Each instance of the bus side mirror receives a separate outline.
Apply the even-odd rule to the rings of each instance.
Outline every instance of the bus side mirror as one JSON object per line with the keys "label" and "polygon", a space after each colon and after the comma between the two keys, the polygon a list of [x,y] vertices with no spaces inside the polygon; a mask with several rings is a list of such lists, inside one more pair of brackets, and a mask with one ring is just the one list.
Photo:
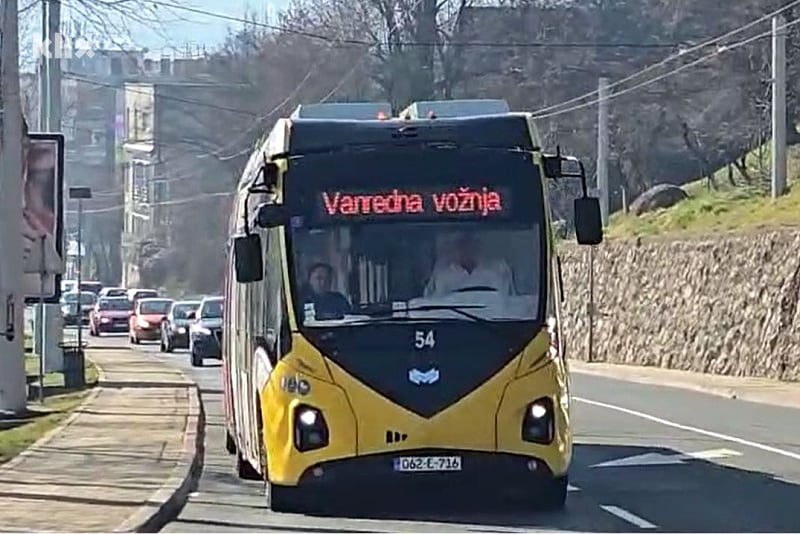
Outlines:
{"label": "bus side mirror", "polygon": [[289,217],[284,205],[280,204],[262,204],[258,209],[256,216],[256,224],[262,228],[273,228],[287,224]]}
{"label": "bus side mirror", "polygon": [[262,167],[263,177],[263,185],[268,188],[272,188],[276,186],[278,182],[279,170],[278,165],[273,162],[265,162]]}
{"label": "bus side mirror", "polygon": [[587,196],[575,199],[574,204],[574,215],[577,241],[581,245],[596,245],[601,243],[603,239],[603,233],[601,213],[599,199]]}
{"label": "bus side mirror", "polygon": [[234,254],[235,274],[237,282],[242,283],[249,283],[261,281],[263,278],[263,263],[261,242],[259,234],[251,234],[234,238]]}
{"label": "bus side mirror", "polygon": [[546,178],[556,179],[561,177],[562,167],[561,160],[560,156],[555,156],[545,155],[542,157],[542,161]]}

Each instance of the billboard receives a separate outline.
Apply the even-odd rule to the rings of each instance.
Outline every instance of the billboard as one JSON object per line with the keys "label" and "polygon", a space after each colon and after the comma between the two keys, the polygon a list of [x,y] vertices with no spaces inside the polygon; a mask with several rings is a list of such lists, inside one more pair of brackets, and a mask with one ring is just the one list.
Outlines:
{"label": "billboard", "polygon": [[37,302],[43,297],[45,302],[55,303],[59,302],[61,280],[65,264],[63,250],[64,201],[63,197],[64,171],[64,135],[54,133],[30,133],[23,143],[23,219],[22,223],[23,241],[24,290],[27,303]]}

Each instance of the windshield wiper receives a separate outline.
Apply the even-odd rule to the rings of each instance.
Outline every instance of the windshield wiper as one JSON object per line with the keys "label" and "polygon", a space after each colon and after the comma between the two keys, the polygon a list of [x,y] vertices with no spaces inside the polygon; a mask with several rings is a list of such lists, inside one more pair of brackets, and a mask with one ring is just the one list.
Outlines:
{"label": "windshield wiper", "polygon": [[484,309],[487,307],[483,305],[424,305],[399,311],[438,311],[436,310],[452,311],[462,316],[470,319],[476,322],[491,323],[491,321],[479,316],[463,310],[468,309]]}
{"label": "windshield wiper", "polygon": [[434,311],[441,310],[454,312],[475,322],[487,324],[492,324],[492,321],[481,317],[464,310],[467,309],[483,309],[487,307],[483,305],[421,305],[423,306],[408,307],[400,309],[384,309],[372,311],[361,312],[375,320],[358,321],[349,324],[364,324],[382,322],[400,322],[410,320],[417,320],[440,319],[438,318],[419,318],[402,316],[394,316],[395,313],[400,314],[419,311]]}

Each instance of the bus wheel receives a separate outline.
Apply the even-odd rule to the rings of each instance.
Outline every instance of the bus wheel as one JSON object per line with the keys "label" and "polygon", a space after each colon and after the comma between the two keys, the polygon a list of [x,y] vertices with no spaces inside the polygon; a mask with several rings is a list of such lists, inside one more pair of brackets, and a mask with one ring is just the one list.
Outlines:
{"label": "bus wheel", "polygon": [[226,430],[226,440],[225,447],[227,452],[232,455],[236,454],[237,450],[236,443],[232,436],[228,430]]}
{"label": "bus wheel", "polygon": [[246,480],[262,480],[260,473],[251,465],[249,461],[244,458],[240,452],[237,456],[236,467],[239,478]]}
{"label": "bus wheel", "polygon": [[543,511],[559,511],[565,509],[568,491],[568,475],[564,475],[559,477],[555,477],[548,482],[544,488],[540,499],[538,505]]}
{"label": "bus wheel", "polygon": [[308,494],[298,487],[286,486],[279,486],[271,484],[267,484],[267,494],[268,506],[272,511],[282,513],[301,513],[313,508],[313,502]]}

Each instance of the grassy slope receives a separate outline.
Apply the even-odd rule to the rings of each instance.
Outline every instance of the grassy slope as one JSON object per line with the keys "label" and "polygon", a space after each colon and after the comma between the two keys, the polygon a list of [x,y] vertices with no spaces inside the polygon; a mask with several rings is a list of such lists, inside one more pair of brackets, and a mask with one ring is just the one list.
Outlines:
{"label": "grassy slope", "polygon": [[[0,432],[0,464],[7,461],[15,456],[62,423],[74,409],[78,407],[86,397],[91,387],[99,380],[99,373],[96,367],[87,360],[85,374],[88,388],[78,391],[62,392],[46,397],[44,406],[32,407],[22,420],[13,422],[4,420]],[[45,389],[57,389],[63,387],[63,375],[59,373],[49,373],[44,376]],[[38,357],[29,355],[26,359],[26,370],[28,375],[38,376]]]}
{"label": "grassy slope", "polygon": [[[612,214],[607,232],[608,237],[627,237],[649,235],[680,235],[705,234],[735,230],[754,230],[787,227],[800,227],[800,147],[790,147],[788,171],[790,190],[787,195],[772,201],[768,190],[758,186],[746,186],[743,178],[734,170],[734,178],[739,186],[733,188],[728,182],[726,168],[718,171],[715,177],[720,191],[710,191],[705,181],[694,182],[683,186],[690,198],[670,208],[648,213],[638,217],[618,213]],[[770,151],[764,149],[764,166],[766,182],[759,178],[758,158],[754,154],[749,158],[748,167],[754,180],[762,184],[769,182]]]}

